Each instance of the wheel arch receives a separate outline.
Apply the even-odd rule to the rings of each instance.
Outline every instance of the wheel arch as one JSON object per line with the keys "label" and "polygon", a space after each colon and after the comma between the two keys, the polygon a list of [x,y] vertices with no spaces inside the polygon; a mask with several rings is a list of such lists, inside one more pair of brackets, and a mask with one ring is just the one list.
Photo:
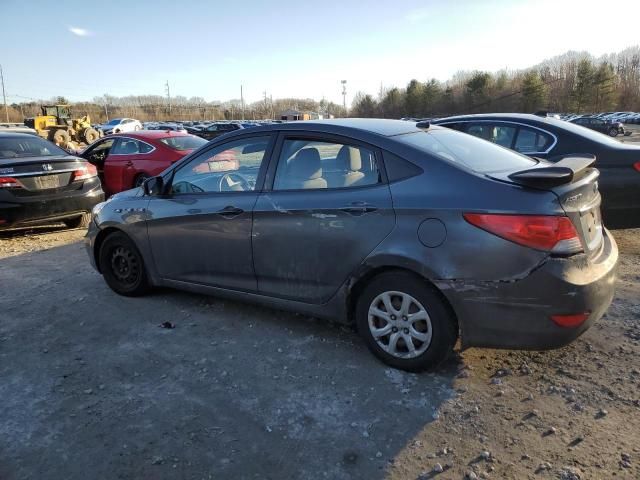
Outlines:
{"label": "wheel arch", "polygon": [[408,265],[400,266],[387,264],[372,266],[365,269],[351,279],[348,286],[346,297],[346,307],[347,318],[351,324],[355,324],[355,310],[358,297],[369,283],[376,277],[384,273],[394,272],[401,273],[407,273],[411,275],[428,286],[441,300],[450,313],[455,324],[455,328],[460,337],[461,331],[461,326],[456,312],[450,300],[442,291],[428,276],[416,269],[412,268]]}

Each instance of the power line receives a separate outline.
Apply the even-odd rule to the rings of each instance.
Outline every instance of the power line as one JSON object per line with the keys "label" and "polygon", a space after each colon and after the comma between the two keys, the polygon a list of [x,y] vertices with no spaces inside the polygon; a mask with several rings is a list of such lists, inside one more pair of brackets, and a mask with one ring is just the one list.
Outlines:
{"label": "power line", "polygon": [[6,117],[6,121],[9,122],[9,115],[7,103],[6,98],[4,80],[2,67],[0,64],[0,78],[2,86],[2,90],[4,105]]}

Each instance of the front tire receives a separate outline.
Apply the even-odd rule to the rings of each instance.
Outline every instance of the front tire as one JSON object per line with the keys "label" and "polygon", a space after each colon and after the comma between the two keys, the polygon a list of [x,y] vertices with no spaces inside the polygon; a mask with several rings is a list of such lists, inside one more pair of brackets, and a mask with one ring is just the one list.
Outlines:
{"label": "front tire", "polygon": [[618,134],[619,133],[617,128],[611,128],[608,133],[610,137],[616,137]]}
{"label": "front tire", "polygon": [[436,290],[419,277],[406,272],[387,272],[374,277],[364,289],[357,300],[356,309],[356,322],[358,331],[373,354],[385,363],[395,368],[413,372],[417,372],[435,368],[443,362],[452,351],[457,339],[457,330],[454,316]]}
{"label": "front tire", "polygon": [[65,225],[69,228],[87,228],[91,220],[91,213],[85,213],[80,216],[64,220]]}
{"label": "front tire", "polygon": [[102,243],[99,254],[99,266],[105,280],[109,287],[118,294],[125,296],[140,296],[149,292],[151,288],[141,254],[135,245],[125,234],[119,232],[110,234]]}

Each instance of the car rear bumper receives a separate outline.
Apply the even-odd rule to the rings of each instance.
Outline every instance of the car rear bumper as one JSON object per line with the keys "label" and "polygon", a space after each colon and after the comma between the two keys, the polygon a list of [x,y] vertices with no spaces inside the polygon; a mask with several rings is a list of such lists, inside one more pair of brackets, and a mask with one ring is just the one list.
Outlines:
{"label": "car rear bumper", "polygon": [[[614,294],[618,253],[617,244],[609,232],[605,231],[603,249],[595,259],[589,261],[584,254],[566,258],[549,258],[542,264],[521,278],[494,282],[475,282],[453,281],[440,286],[451,302],[458,316],[462,332],[462,347],[481,347],[542,350],[560,347],[573,341],[604,315],[612,301]],[[576,327],[561,327],[551,319],[551,315],[570,315],[589,312],[588,320]]]}
{"label": "car rear bumper", "polygon": [[98,186],[81,194],[70,194],[56,198],[47,198],[46,200],[41,197],[22,197],[17,201],[0,201],[0,229],[28,226],[51,221],[57,221],[91,212],[93,206],[104,200],[104,193],[98,184]]}

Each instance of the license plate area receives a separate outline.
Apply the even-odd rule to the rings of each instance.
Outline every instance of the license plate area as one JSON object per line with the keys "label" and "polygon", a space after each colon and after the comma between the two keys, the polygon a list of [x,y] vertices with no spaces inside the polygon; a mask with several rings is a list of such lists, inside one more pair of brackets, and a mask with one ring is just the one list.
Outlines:
{"label": "license plate area", "polygon": [[40,190],[49,189],[59,188],[61,186],[60,179],[60,175],[47,175],[43,176],[34,177],[34,182],[36,189]]}
{"label": "license plate area", "polygon": [[596,207],[579,213],[580,215],[580,220],[584,238],[586,243],[586,247],[588,251],[593,251],[599,248],[603,240],[602,222],[600,208]]}

